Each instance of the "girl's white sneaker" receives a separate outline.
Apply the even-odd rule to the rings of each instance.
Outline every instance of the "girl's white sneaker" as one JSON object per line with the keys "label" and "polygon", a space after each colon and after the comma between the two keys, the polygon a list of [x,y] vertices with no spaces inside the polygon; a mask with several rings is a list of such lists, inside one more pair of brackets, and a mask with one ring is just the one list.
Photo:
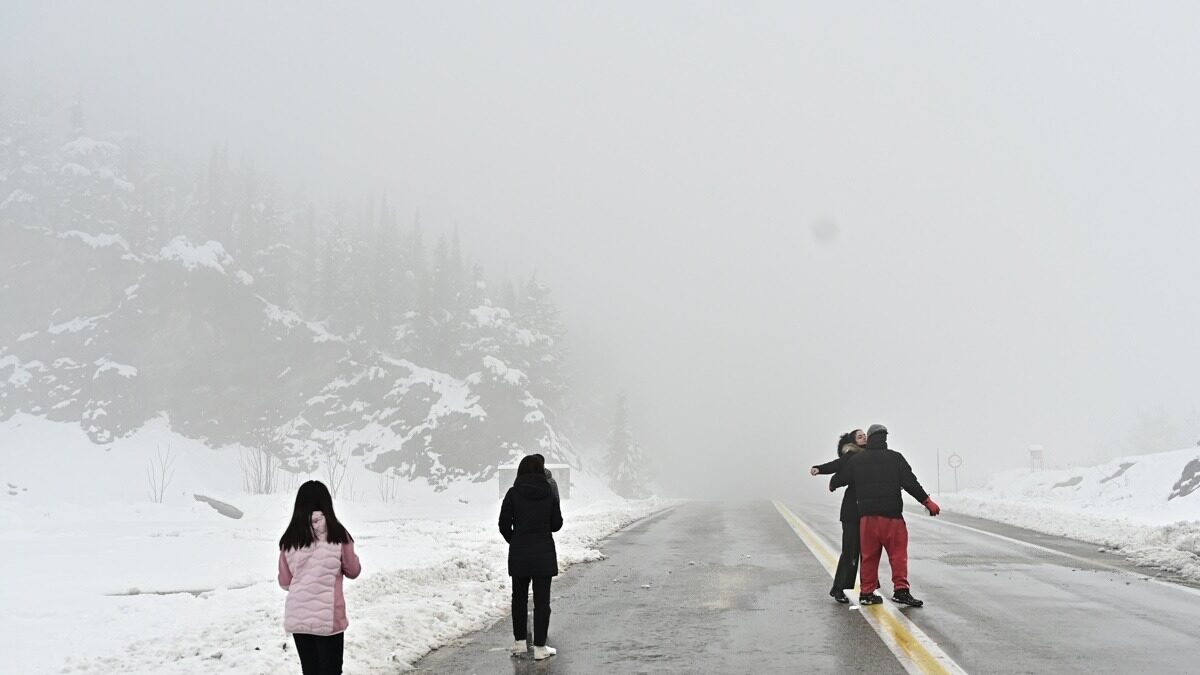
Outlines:
{"label": "girl's white sneaker", "polygon": [[534,646],[533,651],[533,660],[543,660],[555,655],[557,652],[555,648],[548,646]]}
{"label": "girl's white sneaker", "polygon": [[511,654],[514,656],[522,656],[528,652],[528,645],[525,640],[514,642],[514,643],[511,649]]}

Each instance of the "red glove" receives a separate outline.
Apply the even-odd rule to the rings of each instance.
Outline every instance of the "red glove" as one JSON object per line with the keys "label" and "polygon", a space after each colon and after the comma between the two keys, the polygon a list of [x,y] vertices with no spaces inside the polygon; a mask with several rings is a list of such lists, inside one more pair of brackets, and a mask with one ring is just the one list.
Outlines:
{"label": "red glove", "polygon": [[923,504],[927,509],[931,516],[935,516],[939,515],[941,509],[939,505],[930,498],[927,498]]}

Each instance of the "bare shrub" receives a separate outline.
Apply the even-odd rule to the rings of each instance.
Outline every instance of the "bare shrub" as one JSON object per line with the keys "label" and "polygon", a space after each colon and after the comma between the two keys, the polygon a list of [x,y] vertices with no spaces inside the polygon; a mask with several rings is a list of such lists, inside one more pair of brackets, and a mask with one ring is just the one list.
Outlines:
{"label": "bare shrub", "polygon": [[286,493],[292,493],[296,492],[300,484],[308,479],[301,473],[284,469],[280,472],[279,489]]}
{"label": "bare shrub", "polygon": [[389,471],[384,473],[379,474],[377,480],[377,487],[379,496],[382,502],[387,503],[395,502],[399,493],[400,482],[397,476]]}
{"label": "bare shrub", "polygon": [[344,491],[348,496],[352,496],[353,490],[353,478],[347,481],[350,453],[350,444],[344,440],[337,443],[326,446],[323,451],[325,459],[325,476],[327,480],[327,486],[332,496],[336,498]]}
{"label": "bare shrub", "polygon": [[241,457],[241,465],[243,481],[243,487],[246,492],[253,494],[272,494],[279,488],[281,464],[279,460],[262,448],[256,450],[252,449],[244,450]]}
{"label": "bare shrub", "polygon": [[175,458],[171,447],[168,446],[164,449],[160,447],[154,456],[149,459],[146,471],[151,500],[155,503],[162,504],[166,490],[173,478]]}

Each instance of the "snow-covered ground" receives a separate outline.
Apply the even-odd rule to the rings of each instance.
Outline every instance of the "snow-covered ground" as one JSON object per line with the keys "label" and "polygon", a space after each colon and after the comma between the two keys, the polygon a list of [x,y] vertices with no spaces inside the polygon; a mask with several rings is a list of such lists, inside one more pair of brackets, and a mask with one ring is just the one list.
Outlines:
{"label": "snow-covered ground", "polygon": [[[154,422],[132,436],[105,447],[92,444],[77,426],[19,414],[0,426],[0,481],[6,484],[0,503],[0,533],[14,546],[0,560],[1,631],[8,646],[0,652],[0,673],[235,673],[242,675],[297,672],[298,661],[281,625],[284,593],[275,582],[278,537],[290,516],[292,490],[270,495],[248,495],[242,489],[240,448],[216,450],[173,433],[165,419]],[[402,483],[388,502],[374,474],[353,474],[353,495],[334,499],[340,517],[355,537],[365,573],[345,586],[351,626],[347,632],[346,673],[395,673],[433,648],[484,627],[506,613],[509,583],[505,570],[506,548],[495,527],[500,492],[496,482],[454,485],[439,493],[421,483]],[[621,527],[667,506],[660,500],[627,501],[615,497],[588,475],[575,475],[571,498],[563,503],[565,526],[557,538],[561,566],[600,558],[600,541]],[[161,503],[152,502],[146,470],[169,446],[175,472]],[[245,515],[236,521],[193,499],[197,493],[235,505]]]}
{"label": "snow-covered ground", "polygon": [[937,500],[947,509],[1049,533],[1091,542],[1122,553],[1140,565],[1166,570],[1200,582],[1200,488],[1200,448],[1194,447],[1170,452],[1124,457],[1097,466],[1033,472],[1026,469],[1005,472],[993,477],[984,488],[951,495],[940,495]]}

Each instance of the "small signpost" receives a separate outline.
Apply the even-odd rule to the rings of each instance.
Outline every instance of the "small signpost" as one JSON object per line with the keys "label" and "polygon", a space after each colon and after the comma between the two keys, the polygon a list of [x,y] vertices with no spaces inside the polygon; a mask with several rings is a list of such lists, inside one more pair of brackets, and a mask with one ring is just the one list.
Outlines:
{"label": "small signpost", "polygon": [[958,469],[962,464],[962,457],[956,453],[952,453],[947,460],[948,466],[954,470],[955,492],[958,492],[959,488],[958,483],[958,475],[957,473]]}

